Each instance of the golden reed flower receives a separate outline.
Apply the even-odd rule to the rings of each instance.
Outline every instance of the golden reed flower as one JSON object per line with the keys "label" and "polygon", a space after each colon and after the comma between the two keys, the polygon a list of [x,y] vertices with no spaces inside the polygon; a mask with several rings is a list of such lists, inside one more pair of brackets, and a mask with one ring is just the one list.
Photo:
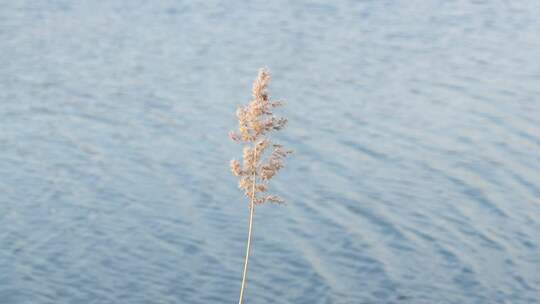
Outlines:
{"label": "golden reed flower", "polygon": [[266,194],[268,181],[283,167],[283,159],[292,151],[285,150],[282,145],[271,143],[267,136],[269,132],[279,130],[285,127],[287,120],[273,116],[273,109],[282,105],[282,101],[270,101],[267,91],[270,74],[266,69],[261,69],[253,84],[252,93],[252,98],[248,105],[238,108],[236,112],[239,126],[237,132],[232,131],[229,135],[234,141],[246,144],[243,151],[243,161],[242,165],[235,159],[231,160],[230,165],[232,173],[239,178],[239,186],[250,201],[250,204],[261,204],[266,202],[279,203],[284,202],[279,196]]}
{"label": "golden reed flower", "polygon": [[237,132],[230,132],[230,137],[235,141],[244,144],[242,164],[233,158],[230,163],[231,172],[239,178],[239,186],[248,198],[250,211],[248,235],[240,294],[239,304],[243,304],[247,275],[249,256],[251,249],[254,210],[256,205],[267,202],[276,203],[284,203],[280,197],[267,194],[267,184],[283,166],[283,159],[292,153],[281,145],[272,143],[267,136],[269,132],[279,130],[286,126],[287,120],[273,116],[273,109],[282,105],[282,102],[270,100],[267,91],[270,74],[266,69],[260,69],[252,89],[252,98],[248,105],[241,107],[236,111],[239,126]]}

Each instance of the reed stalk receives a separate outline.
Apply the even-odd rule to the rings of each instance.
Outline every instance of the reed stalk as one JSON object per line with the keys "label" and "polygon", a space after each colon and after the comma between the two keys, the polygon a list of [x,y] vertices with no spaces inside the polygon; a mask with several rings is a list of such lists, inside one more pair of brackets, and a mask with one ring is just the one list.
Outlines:
{"label": "reed stalk", "polygon": [[[254,208],[255,209],[254,203],[255,187],[255,183],[253,183],[252,189],[253,193],[250,201],[250,205],[249,222],[248,235],[246,247],[246,251],[244,263],[243,273],[241,286],[239,300],[239,304],[243,304],[244,293],[246,284],[248,267],[249,257],[251,250],[251,246],[253,227]],[[252,176],[255,178],[255,175]]]}
{"label": "reed stalk", "polygon": [[270,101],[267,91],[270,74],[266,69],[260,69],[252,89],[252,98],[248,105],[238,108],[236,112],[239,126],[237,131],[229,134],[234,141],[244,144],[242,165],[235,159],[231,160],[230,165],[232,173],[239,178],[239,187],[250,201],[248,207],[250,208],[248,234],[241,287],[239,299],[239,304],[244,304],[249,258],[252,246],[253,222],[255,206],[267,202],[280,204],[284,202],[279,196],[266,194],[268,183],[283,166],[283,159],[293,152],[284,149],[283,145],[272,143],[267,135],[273,131],[281,130],[287,123],[287,119],[275,117],[272,110],[282,105],[282,101]]}

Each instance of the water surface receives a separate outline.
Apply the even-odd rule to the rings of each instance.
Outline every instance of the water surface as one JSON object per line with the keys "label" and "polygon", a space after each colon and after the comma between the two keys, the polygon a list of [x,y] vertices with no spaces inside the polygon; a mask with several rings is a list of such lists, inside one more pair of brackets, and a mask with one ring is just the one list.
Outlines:
{"label": "water surface", "polygon": [[257,209],[253,255],[248,286],[248,303],[540,303],[540,18],[540,4],[536,1],[261,1],[248,2],[144,1],[2,1],[0,12],[0,303],[235,303],[238,293],[247,226],[247,205],[228,170],[229,158],[240,155],[240,147],[227,140],[227,131],[235,127],[234,108],[249,100],[250,85],[259,67],[268,66],[273,73],[271,95],[289,101],[281,113],[290,118],[289,128],[276,138],[297,152],[271,186],[289,202],[285,207],[268,205]]}

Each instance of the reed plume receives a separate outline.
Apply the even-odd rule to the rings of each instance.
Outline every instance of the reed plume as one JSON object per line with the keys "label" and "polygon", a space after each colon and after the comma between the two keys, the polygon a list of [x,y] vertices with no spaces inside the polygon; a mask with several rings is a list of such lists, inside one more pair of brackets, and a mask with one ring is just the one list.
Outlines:
{"label": "reed plume", "polygon": [[260,69],[252,87],[252,99],[248,104],[237,109],[236,114],[238,121],[238,130],[230,132],[229,136],[233,140],[244,145],[242,159],[242,164],[235,159],[231,160],[230,165],[232,173],[239,178],[238,187],[242,189],[249,201],[249,225],[240,295],[239,304],[243,304],[247,275],[249,257],[251,249],[254,210],[256,206],[267,202],[280,204],[284,201],[276,195],[267,194],[268,183],[283,166],[283,159],[292,153],[281,145],[272,142],[268,136],[270,132],[280,130],[285,127],[288,119],[274,116],[273,110],[283,104],[279,101],[271,101],[267,92],[267,88],[270,78],[268,70]]}

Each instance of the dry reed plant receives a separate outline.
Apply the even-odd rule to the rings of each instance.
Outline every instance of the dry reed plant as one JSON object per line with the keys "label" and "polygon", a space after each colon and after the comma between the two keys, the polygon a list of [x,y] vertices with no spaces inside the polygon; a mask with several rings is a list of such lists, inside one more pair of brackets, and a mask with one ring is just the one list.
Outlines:
{"label": "dry reed plant", "polygon": [[276,131],[285,127],[287,119],[273,116],[273,109],[282,105],[282,101],[270,101],[267,91],[270,74],[266,69],[260,69],[252,88],[252,98],[248,105],[238,108],[236,114],[239,125],[238,131],[229,133],[232,140],[244,144],[242,164],[233,158],[230,163],[232,173],[239,178],[239,186],[249,200],[249,225],[240,295],[239,304],[243,304],[247,275],[248,264],[251,248],[253,225],[254,207],[267,202],[280,204],[284,202],[279,196],[267,194],[268,183],[283,166],[283,159],[292,152],[286,149],[280,144],[272,143],[268,135],[272,131]]}

